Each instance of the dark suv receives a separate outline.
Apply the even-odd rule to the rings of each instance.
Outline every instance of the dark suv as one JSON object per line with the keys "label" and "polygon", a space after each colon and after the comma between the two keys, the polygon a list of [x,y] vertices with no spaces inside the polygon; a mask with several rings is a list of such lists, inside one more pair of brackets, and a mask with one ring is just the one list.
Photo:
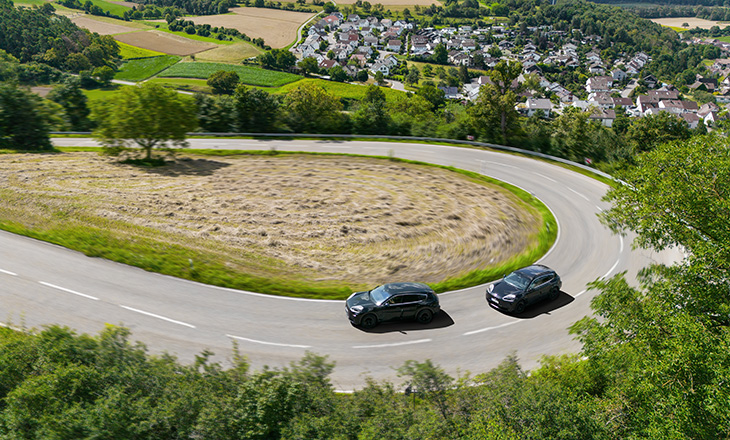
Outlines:
{"label": "dark suv", "polygon": [[401,319],[414,319],[420,323],[427,324],[431,322],[433,318],[440,310],[438,297],[427,284],[413,282],[400,282],[381,285],[369,291],[353,293],[346,301],[346,313],[349,319],[354,325],[366,328],[372,328],[380,322]]}
{"label": "dark suv", "polygon": [[540,264],[533,265],[516,270],[498,281],[489,285],[486,292],[486,299],[491,306],[512,313],[521,314],[527,306],[547,299],[552,300],[558,298],[562,285],[562,281],[556,272],[548,267]]}

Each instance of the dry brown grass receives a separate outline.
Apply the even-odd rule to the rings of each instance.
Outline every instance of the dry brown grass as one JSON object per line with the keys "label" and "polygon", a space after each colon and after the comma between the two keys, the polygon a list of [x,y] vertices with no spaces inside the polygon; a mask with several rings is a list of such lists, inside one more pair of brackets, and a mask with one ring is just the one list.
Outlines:
{"label": "dry brown grass", "polygon": [[[693,29],[697,27],[704,29],[709,29],[714,26],[724,27],[727,23],[696,18],[697,17],[675,17],[671,18],[666,18],[652,19],[650,20],[663,26],[680,28]],[[690,26],[687,27],[681,25],[686,23]]]}
{"label": "dry brown grass", "polygon": [[228,45],[221,45],[215,48],[196,54],[195,59],[198,61],[231,63],[239,63],[248,58],[256,56],[261,53],[261,50],[251,44],[244,42],[240,42]]}
{"label": "dry brown grass", "polygon": [[236,29],[252,38],[263,38],[266,44],[274,48],[282,48],[293,42],[296,38],[298,28],[315,14],[262,8],[248,8],[240,7],[231,9],[232,14],[192,17],[188,19],[198,24],[209,24],[213,26],[223,27]]}
{"label": "dry brown grass", "polygon": [[85,28],[92,32],[95,32],[101,35],[110,35],[130,32],[138,30],[137,28],[120,24],[106,22],[83,15],[79,15],[71,17],[71,21],[81,28]]}
{"label": "dry brown grass", "polygon": [[137,47],[174,55],[184,56],[194,54],[216,47],[217,44],[198,41],[159,31],[151,30],[150,31],[134,32],[116,35],[113,37],[119,41]]}
{"label": "dry brown grass", "polygon": [[276,269],[269,268],[271,277],[313,281],[342,280],[353,285],[373,285],[387,281],[410,280],[436,282],[500,263],[534,245],[540,222],[539,215],[517,201],[514,195],[498,187],[488,186],[448,170],[369,158],[300,155],[216,157],[180,156],[174,164],[149,170],[117,163],[91,152],[36,156],[10,154],[0,156],[0,184],[6,200],[24,200],[0,210],[0,219],[32,224],[36,220],[66,222],[68,218],[84,219],[103,226],[124,240],[139,240],[139,230],[165,237],[170,243],[215,250],[234,271],[261,274],[263,262],[279,262]]}

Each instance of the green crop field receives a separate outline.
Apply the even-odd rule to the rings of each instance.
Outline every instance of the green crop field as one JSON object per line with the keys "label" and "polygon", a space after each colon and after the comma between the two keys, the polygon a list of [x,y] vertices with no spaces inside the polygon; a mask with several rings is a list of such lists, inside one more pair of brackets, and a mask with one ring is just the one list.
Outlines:
{"label": "green crop field", "polygon": [[170,55],[159,56],[139,59],[129,60],[125,62],[115,76],[115,79],[130,81],[140,81],[151,77],[169,67],[174,65],[180,61],[181,57]]}
{"label": "green crop field", "polygon": [[[130,10],[131,8],[103,0],[90,0],[92,4],[100,8],[104,11],[117,16],[122,17],[126,11]],[[82,1],[82,4],[86,2]]]}
{"label": "green crop field", "polygon": [[250,85],[266,87],[279,87],[284,85],[301,79],[301,76],[289,73],[267,70],[261,68],[248,66],[218,63],[192,62],[183,62],[174,65],[160,73],[158,77],[173,77],[207,79],[212,74],[218,71],[232,71],[237,73],[242,83]]}
{"label": "green crop field", "polygon": [[165,54],[164,53],[146,49],[137,47],[118,41],[117,42],[120,48],[120,55],[123,59],[140,58],[147,58],[160,56]]}
{"label": "green crop field", "polygon": [[[300,81],[282,86],[269,92],[276,94],[285,94],[298,87],[306,83],[313,83],[321,87],[331,94],[343,99],[358,100],[362,100],[365,96],[367,85],[352,84],[336,82],[313,78],[307,78]],[[405,93],[389,88],[383,87],[382,90],[389,101],[397,96],[401,96]]]}

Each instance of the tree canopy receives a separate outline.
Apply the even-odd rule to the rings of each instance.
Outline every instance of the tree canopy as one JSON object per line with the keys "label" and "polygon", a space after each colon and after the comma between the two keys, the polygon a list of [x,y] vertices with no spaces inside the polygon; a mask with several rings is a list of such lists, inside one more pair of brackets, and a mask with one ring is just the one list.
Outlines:
{"label": "tree canopy", "polygon": [[123,88],[110,99],[98,102],[92,109],[92,117],[98,124],[93,133],[111,152],[116,153],[127,147],[136,145],[144,150],[146,160],[151,160],[153,147],[165,147],[168,143],[175,146],[185,146],[186,134],[197,127],[194,104],[173,90],[168,90],[157,84],[146,83],[142,85]]}

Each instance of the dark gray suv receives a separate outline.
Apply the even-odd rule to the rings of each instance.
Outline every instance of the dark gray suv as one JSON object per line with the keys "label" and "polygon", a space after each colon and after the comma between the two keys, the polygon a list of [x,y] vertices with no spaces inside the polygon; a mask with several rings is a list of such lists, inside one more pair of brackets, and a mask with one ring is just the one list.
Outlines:
{"label": "dark gray suv", "polygon": [[562,282],[558,274],[548,267],[540,264],[535,264],[517,270],[489,285],[486,292],[486,300],[491,306],[511,313],[520,314],[530,305],[547,299],[553,300],[558,297],[562,286]]}
{"label": "dark gray suv", "polygon": [[401,319],[414,319],[421,324],[428,324],[440,310],[438,297],[427,284],[413,282],[386,283],[369,291],[353,293],[346,301],[346,313],[349,319],[354,325],[366,328],[372,328],[380,322]]}

